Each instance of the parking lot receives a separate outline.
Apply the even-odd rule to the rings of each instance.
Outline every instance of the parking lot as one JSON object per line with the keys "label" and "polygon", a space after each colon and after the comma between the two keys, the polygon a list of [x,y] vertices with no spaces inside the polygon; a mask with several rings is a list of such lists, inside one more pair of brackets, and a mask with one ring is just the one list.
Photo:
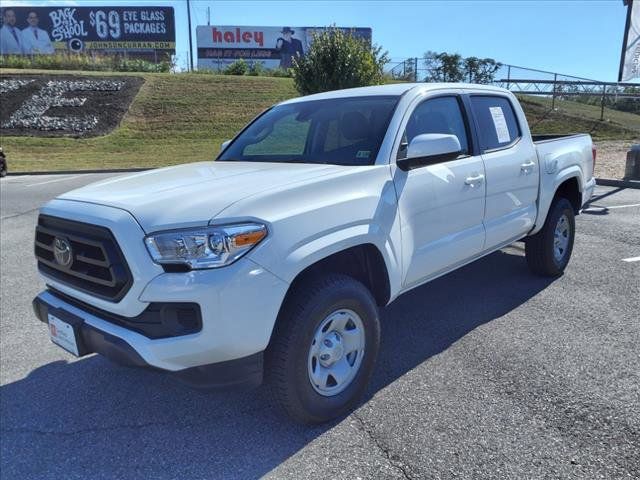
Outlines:
{"label": "parking lot", "polygon": [[572,260],[564,276],[555,280],[531,276],[523,258],[523,245],[518,243],[404,295],[384,310],[381,353],[366,401],[348,417],[327,425],[312,428],[295,425],[277,411],[264,388],[249,392],[205,393],[193,391],[160,374],[117,366],[96,355],[77,359],[50,343],[46,327],[33,316],[30,300],[44,287],[36,272],[31,243],[39,205],[58,194],[110,174],[7,177],[1,181],[1,333],[0,337],[1,471],[2,478],[106,478],[318,478],[639,478],[640,470],[640,190],[597,187],[593,201],[577,221],[577,234]]}

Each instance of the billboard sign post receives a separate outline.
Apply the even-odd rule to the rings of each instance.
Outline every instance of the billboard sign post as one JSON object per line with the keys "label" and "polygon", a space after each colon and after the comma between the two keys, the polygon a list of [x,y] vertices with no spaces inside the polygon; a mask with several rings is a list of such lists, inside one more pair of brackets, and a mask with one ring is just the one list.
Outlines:
{"label": "billboard sign post", "polygon": [[[314,34],[328,29],[323,27],[272,27],[206,25],[208,26],[197,26],[196,33],[197,38],[198,68],[203,69],[222,69],[237,60],[242,59],[251,63],[260,63],[266,68],[288,68],[292,66],[292,59],[297,55],[304,55],[312,43]],[[337,27],[338,29],[362,39],[370,43],[372,32],[370,28],[353,28]]]}

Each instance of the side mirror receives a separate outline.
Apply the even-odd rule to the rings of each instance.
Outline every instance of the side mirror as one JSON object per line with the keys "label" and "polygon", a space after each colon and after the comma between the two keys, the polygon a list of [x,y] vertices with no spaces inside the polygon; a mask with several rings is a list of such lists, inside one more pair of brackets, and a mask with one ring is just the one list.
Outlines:
{"label": "side mirror", "polygon": [[401,170],[405,171],[437,163],[448,161],[456,158],[462,153],[460,143],[456,135],[446,134],[420,134],[413,138],[407,149],[407,158],[397,160],[397,165]]}
{"label": "side mirror", "polygon": [[220,152],[221,154],[224,151],[231,142],[231,140],[227,140],[223,142],[222,141]]}

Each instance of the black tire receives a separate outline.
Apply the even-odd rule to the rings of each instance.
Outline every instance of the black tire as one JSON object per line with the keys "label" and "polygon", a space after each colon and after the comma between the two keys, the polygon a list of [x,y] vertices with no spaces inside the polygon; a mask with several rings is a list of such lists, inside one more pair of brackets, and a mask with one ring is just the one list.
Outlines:
{"label": "black tire", "polygon": [[[290,417],[300,423],[307,424],[322,423],[337,417],[352,409],[364,394],[373,372],[380,342],[380,327],[376,302],[367,287],[349,276],[338,274],[329,274],[300,283],[288,296],[277,321],[269,348],[266,353],[265,374],[268,383],[277,401]],[[359,368],[353,379],[344,390],[332,396],[323,396],[315,390],[310,381],[308,368],[309,352],[314,335],[322,322],[334,311],[347,308],[358,314],[364,327],[365,348]]]}
{"label": "black tire", "polygon": [[[570,259],[573,247],[575,235],[575,218],[573,206],[567,199],[561,197],[555,199],[552,204],[542,229],[536,234],[526,239],[525,252],[527,263],[532,272],[539,275],[555,277],[561,275],[565,269]],[[555,231],[559,221],[565,215],[568,227],[567,234],[568,243],[562,251],[560,258],[557,258],[554,252]]]}

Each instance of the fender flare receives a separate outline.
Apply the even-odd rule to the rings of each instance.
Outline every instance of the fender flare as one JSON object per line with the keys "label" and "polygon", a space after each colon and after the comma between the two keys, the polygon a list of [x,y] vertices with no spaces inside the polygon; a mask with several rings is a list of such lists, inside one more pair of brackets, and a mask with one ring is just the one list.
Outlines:
{"label": "fender flare", "polygon": [[284,280],[291,283],[304,271],[311,266],[333,255],[348,249],[365,245],[373,245],[380,253],[384,262],[388,277],[390,291],[393,299],[393,293],[399,291],[401,282],[401,246],[393,244],[389,236],[376,224],[367,224],[364,223],[344,226],[336,230],[325,232],[296,245],[282,262],[297,266]]}
{"label": "fender flare", "polygon": [[552,177],[546,174],[546,179],[542,176],[540,187],[540,196],[538,204],[538,213],[534,227],[529,235],[533,235],[539,232],[544,224],[552,202],[560,186],[565,182],[573,178],[577,178],[579,192],[582,193],[584,188],[583,175],[581,168],[577,165],[571,165],[561,170]]}

